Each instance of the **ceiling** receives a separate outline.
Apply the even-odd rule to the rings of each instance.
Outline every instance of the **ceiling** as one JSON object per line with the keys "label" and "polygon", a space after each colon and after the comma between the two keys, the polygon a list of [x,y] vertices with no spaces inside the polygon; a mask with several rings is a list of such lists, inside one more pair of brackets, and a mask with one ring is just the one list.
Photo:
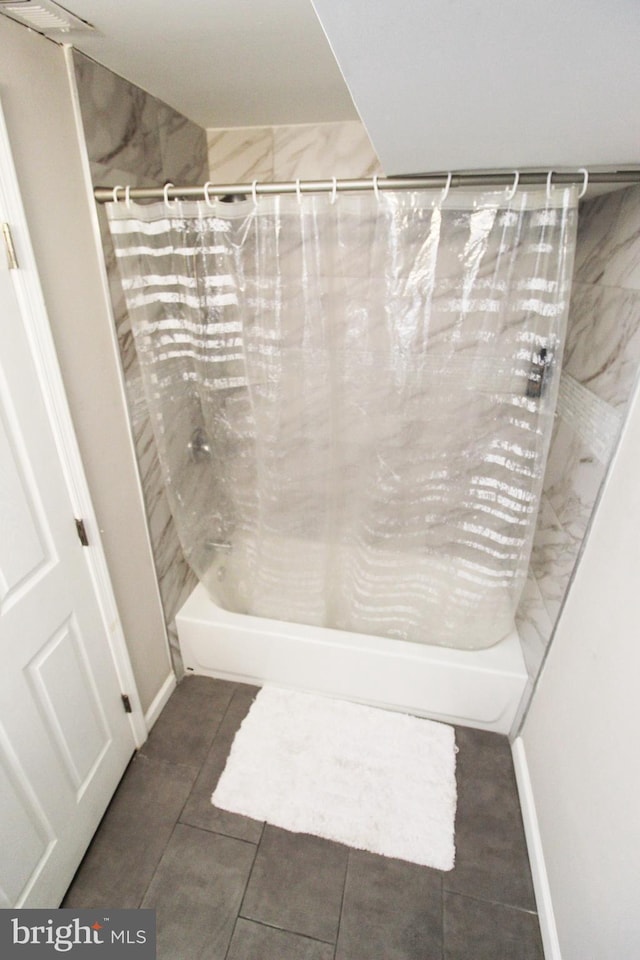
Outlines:
{"label": "ceiling", "polygon": [[357,119],[357,112],[310,0],[62,0],[63,7],[95,27],[95,32],[70,32],[68,42],[100,63],[149,92],[205,128],[255,126],[349,120]]}
{"label": "ceiling", "polygon": [[640,0],[497,0],[314,0],[315,6],[381,164],[387,173],[494,168],[589,168],[637,165],[640,160],[640,126],[638,115],[640,80]]}
{"label": "ceiling", "polygon": [[[389,175],[445,170],[638,166],[640,156],[637,91],[640,87],[640,0],[519,0],[506,11],[504,0],[63,0],[64,7],[96,28],[56,36],[162,100],[203,127],[247,127],[362,119],[384,171]],[[20,0],[37,6],[50,0]]]}

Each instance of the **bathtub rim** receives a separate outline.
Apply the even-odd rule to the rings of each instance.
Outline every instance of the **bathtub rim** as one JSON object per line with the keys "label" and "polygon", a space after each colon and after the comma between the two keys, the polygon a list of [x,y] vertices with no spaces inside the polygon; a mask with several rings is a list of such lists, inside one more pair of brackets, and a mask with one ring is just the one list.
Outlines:
{"label": "bathtub rim", "polygon": [[527,685],[528,677],[516,628],[506,637],[491,647],[474,650],[435,646],[267,619],[231,612],[215,604],[202,584],[198,584],[175,618],[182,656],[187,673],[258,685],[272,684],[299,689],[452,723],[509,734]]}

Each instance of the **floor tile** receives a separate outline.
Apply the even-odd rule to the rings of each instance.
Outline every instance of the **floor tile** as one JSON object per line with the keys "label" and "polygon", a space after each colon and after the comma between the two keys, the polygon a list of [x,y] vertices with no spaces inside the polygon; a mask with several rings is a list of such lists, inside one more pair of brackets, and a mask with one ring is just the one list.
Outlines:
{"label": "floor tile", "polygon": [[536,914],[498,904],[490,903],[455,894],[444,893],[444,923],[445,939],[444,960],[544,960],[538,920]]}
{"label": "floor tile", "polygon": [[350,851],[336,960],[438,960],[442,959],[442,886],[440,872],[413,864],[361,851]]}
{"label": "floor tile", "polygon": [[456,816],[456,858],[454,870],[443,873],[443,885],[445,890],[535,911],[535,903],[529,863],[509,743],[505,737],[473,729],[458,727],[456,731],[458,800]]}
{"label": "floor tile", "polygon": [[70,887],[61,906],[74,908],[91,907],[138,908],[173,830],[179,814],[193,785],[195,774],[190,767],[165,763],[137,755],[130,764]]}
{"label": "floor tile", "polygon": [[348,848],[331,841],[303,834],[296,834],[266,825],[241,910],[241,916],[320,940],[334,943],[336,939],[347,863]]}
{"label": "floor tile", "polygon": [[289,832],[214,808],[210,799],[236,733],[251,704],[258,687],[190,676],[174,692],[147,742],[130,765],[64,901],[65,907],[155,907],[158,911],[158,960],[335,960],[352,960],[542,960],[543,954],[509,744],[505,737],[466,728],[456,728],[458,803],[456,822],[456,864],[452,872],[437,871],[355,850],[324,839]]}
{"label": "floor tile", "polygon": [[215,734],[233,695],[236,685],[230,682],[201,677],[186,677],[179,684],[160,715],[140,753],[146,757],[194,766],[199,769],[207,754]]}
{"label": "floor tile", "polygon": [[245,920],[239,918],[226,960],[334,960],[334,947],[330,944]]}
{"label": "floor tile", "polygon": [[238,684],[231,701],[216,734],[211,747],[180,819],[184,823],[230,836],[258,843],[262,834],[263,823],[240,815],[221,810],[212,805],[211,796],[225,765],[233,740],[242,721],[245,717],[259,689],[248,685]]}
{"label": "floor tile", "polygon": [[142,904],[157,911],[157,960],[224,960],[233,932],[237,914],[251,869],[256,849],[252,844],[178,824],[171,838]]}

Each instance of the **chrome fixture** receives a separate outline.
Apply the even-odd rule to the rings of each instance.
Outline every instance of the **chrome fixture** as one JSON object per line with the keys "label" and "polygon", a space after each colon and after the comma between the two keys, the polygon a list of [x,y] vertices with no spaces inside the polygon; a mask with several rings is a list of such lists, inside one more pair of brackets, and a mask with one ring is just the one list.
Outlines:
{"label": "chrome fixture", "polygon": [[211,458],[211,450],[208,436],[205,429],[200,426],[195,428],[187,445],[188,451],[192,462],[199,463]]}

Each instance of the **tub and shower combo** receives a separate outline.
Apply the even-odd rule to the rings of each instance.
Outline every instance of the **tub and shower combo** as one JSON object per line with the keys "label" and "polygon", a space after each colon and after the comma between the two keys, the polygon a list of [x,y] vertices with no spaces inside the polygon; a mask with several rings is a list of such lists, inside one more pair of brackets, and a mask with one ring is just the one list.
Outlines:
{"label": "tub and shower combo", "polygon": [[513,619],[526,577],[555,407],[568,304],[577,212],[576,186],[478,189],[394,189],[374,181],[372,190],[330,189],[237,193],[223,198],[206,188],[202,200],[127,204],[117,195],[108,212],[168,495],[183,550],[201,582],[176,619],[186,670],[255,683],[270,682],[506,733],[514,720],[528,680]]}

